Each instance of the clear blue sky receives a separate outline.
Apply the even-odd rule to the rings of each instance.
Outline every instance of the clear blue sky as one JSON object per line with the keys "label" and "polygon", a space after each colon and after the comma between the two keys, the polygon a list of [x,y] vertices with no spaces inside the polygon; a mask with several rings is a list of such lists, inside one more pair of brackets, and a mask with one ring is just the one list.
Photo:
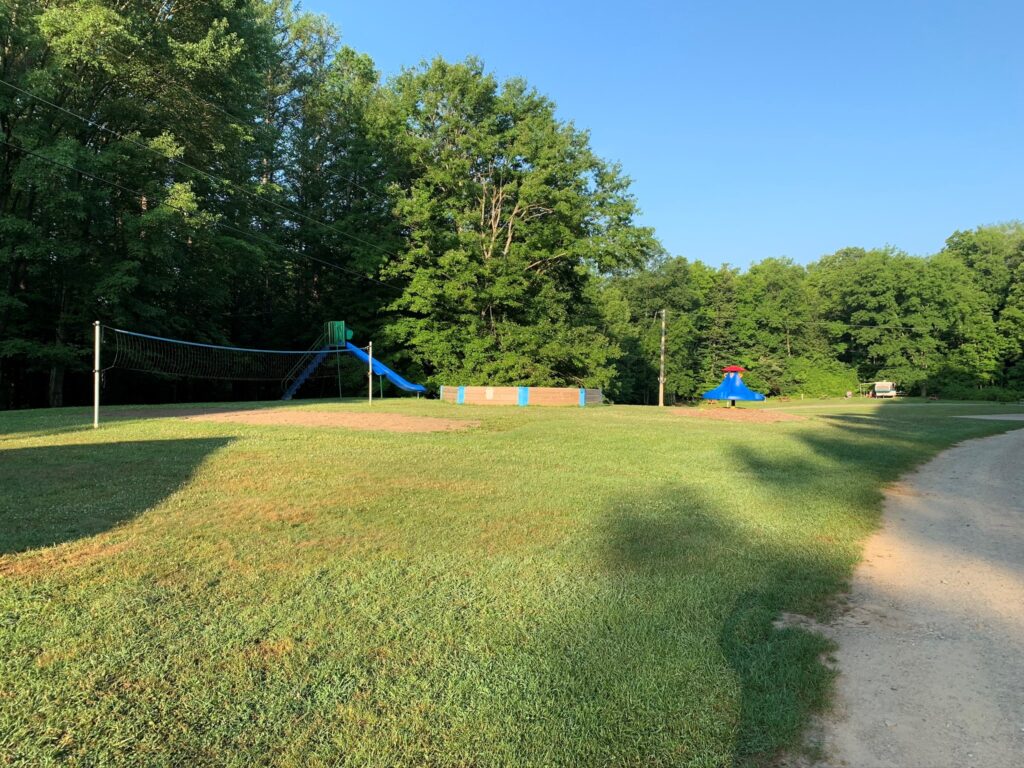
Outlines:
{"label": "clear blue sky", "polygon": [[341,28],[344,43],[372,56],[385,77],[437,55],[453,60],[476,54],[500,79],[519,75],[558,104],[560,116],[590,130],[597,153],[622,163],[643,210],[642,223],[653,227],[670,254],[742,266],[769,256],[788,256],[805,263],[846,245],[892,245],[916,254],[934,253],[953,231],[1024,216],[1024,0],[938,0],[927,2],[675,2],[639,3],[569,0],[523,0],[513,3],[390,0],[386,3],[305,0],[305,9],[326,14]]}

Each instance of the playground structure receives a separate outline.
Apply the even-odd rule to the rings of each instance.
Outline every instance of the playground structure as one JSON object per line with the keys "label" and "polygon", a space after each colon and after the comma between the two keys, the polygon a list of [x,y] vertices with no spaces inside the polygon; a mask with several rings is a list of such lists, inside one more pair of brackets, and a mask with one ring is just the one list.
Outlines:
{"label": "playground structure", "polygon": [[372,341],[364,349],[351,343],[352,332],[343,321],[329,321],[315,343],[307,350],[278,350],[232,347],[163,337],[104,326],[98,320],[94,325],[93,400],[93,426],[98,427],[101,392],[104,373],[113,369],[128,370],[174,378],[191,378],[241,382],[276,382],[280,384],[283,400],[291,400],[308,380],[315,375],[323,377],[322,366],[330,358],[335,361],[340,390],[340,355],[351,355],[366,365],[368,400],[373,401],[374,374],[382,383],[385,378],[400,390],[420,394],[426,392],[426,387],[410,382],[373,356]]}
{"label": "playground structure", "polygon": [[440,396],[442,400],[456,404],[507,405],[574,406],[583,407],[603,404],[603,390],[591,388],[505,386],[498,387],[476,386],[442,386]]}
{"label": "playground structure", "polygon": [[330,321],[325,324],[324,331],[307,352],[307,356],[297,361],[284,380],[284,392],[281,399],[285,401],[291,400],[301,387],[329,357],[340,352],[348,353],[367,365],[370,379],[369,398],[372,402],[372,378],[374,374],[387,380],[401,390],[420,394],[426,392],[426,386],[410,382],[380,361],[373,358],[372,341],[365,349],[350,343],[353,333],[344,321]]}
{"label": "playground structure", "polygon": [[741,366],[733,365],[721,369],[725,375],[721,384],[717,387],[703,394],[701,398],[709,400],[728,400],[731,408],[735,406],[737,400],[750,401],[764,401],[766,396],[748,388],[742,381],[742,374],[747,370]]}

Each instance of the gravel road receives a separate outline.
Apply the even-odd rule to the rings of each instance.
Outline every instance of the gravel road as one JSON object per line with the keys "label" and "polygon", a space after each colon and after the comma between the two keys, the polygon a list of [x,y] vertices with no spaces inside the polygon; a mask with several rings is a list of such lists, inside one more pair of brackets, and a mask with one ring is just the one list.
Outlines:
{"label": "gravel road", "polygon": [[863,562],[855,573],[847,611],[824,631],[838,642],[836,711],[821,722],[813,740],[820,741],[824,756],[819,768],[944,768],[1024,766],[1024,428],[1003,435],[965,442],[947,451],[904,479],[887,494],[883,528],[868,541]]}

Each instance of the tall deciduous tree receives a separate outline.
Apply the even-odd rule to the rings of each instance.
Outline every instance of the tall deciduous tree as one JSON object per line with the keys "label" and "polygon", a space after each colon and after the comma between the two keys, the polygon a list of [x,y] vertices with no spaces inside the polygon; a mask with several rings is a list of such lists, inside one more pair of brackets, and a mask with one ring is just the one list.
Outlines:
{"label": "tall deciduous tree", "polygon": [[587,134],[555,118],[554,105],[518,79],[499,84],[476,60],[453,64],[439,60],[402,74],[392,84],[403,124],[411,174],[396,210],[409,242],[387,271],[391,278],[405,282],[405,292],[391,307],[401,315],[391,326],[391,338],[409,349],[435,382],[602,385],[610,381],[618,352],[601,329],[602,319],[591,289],[595,274],[632,267],[642,262],[655,246],[651,233],[633,224],[636,207],[620,169],[598,158],[590,149]]}

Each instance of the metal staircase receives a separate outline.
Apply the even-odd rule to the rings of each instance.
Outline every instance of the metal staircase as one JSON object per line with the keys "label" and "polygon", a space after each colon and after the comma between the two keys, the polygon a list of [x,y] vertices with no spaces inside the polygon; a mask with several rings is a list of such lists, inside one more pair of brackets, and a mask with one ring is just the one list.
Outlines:
{"label": "metal staircase", "polygon": [[290,401],[301,387],[313,374],[335,348],[334,346],[327,344],[326,336],[322,334],[310,348],[305,355],[301,356],[283,380],[284,393],[280,399]]}

